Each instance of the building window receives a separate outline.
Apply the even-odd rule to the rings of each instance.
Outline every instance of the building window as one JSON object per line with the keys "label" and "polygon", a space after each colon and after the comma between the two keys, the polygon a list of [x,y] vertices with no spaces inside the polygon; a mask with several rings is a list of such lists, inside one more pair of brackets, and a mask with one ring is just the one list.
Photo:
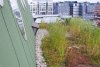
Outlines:
{"label": "building window", "polygon": [[77,4],[74,5],[77,6]]}
{"label": "building window", "polygon": [[34,11],[36,11],[34,7],[33,10]]}
{"label": "building window", "polygon": [[17,23],[21,33],[24,39],[27,40],[26,32],[25,27],[24,25],[22,16],[20,10],[18,6],[18,4],[16,0],[10,0],[11,7],[15,18],[16,18]]}

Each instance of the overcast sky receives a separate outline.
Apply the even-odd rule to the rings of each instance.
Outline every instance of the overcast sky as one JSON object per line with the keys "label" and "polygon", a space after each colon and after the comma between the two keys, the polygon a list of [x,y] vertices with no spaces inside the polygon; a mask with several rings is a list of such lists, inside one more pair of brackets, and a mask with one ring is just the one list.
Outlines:
{"label": "overcast sky", "polygon": [[[100,0],[53,0],[53,2],[57,2],[68,1],[74,1],[83,2],[87,2],[85,1],[90,2],[98,2],[99,1],[100,3]],[[30,1],[32,0],[27,0]]]}
{"label": "overcast sky", "polygon": [[84,1],[91,2],[98,2],[99,1],[100,3],[100,0],[53,0],[53,2],[64,1],[73,1],[84,2]]}
{"label": "overcast sky", "polygon": [[[100,0],[53,0],[53,2],[58,2],[69,1],[73,1],[84,2],[89,2],[93,3],[100,2]],[[29,3],[31,0],[28,0]]]}

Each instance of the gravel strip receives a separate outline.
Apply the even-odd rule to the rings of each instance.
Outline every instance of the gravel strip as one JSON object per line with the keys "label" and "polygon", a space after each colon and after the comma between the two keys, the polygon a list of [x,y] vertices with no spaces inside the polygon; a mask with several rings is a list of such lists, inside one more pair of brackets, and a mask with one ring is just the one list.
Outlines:
{"label": "gravel strip", "polygon": [[42,44],[41,40],[45,37],[44,36],[48,34],[47,30],[43,29],[39,29],[37,32],[36,37],[36,45],[35,43],[36,51],[36,66],[39,67],[47,67],[47,65],[43,56],[43,53],[40,47],[41,47],[41,42]]}

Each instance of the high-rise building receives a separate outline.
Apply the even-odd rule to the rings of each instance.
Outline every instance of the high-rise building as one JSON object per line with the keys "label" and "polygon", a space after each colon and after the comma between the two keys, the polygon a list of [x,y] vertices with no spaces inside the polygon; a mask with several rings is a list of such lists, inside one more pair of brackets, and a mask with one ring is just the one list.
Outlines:
{"label": "high-rise building", "polygon": [[100,4],[98,3],[95,8],[95,10],[94,17],[98,26],[100,26]]}
{"label": "high-rise building", "polygon": [[29,3],[30,7],[30,10],[33,15],[44,15],[53,14],[53,0],[33,0]]}
{"label": "high-rise building", "polygon": [[83,15],[83,8],[82,10],[83,6],[82,8],[82,3],[79,3],[79,16],[82,17]]}
{"label": "high-rise building", "polygon": [[53,13],[53,1],[52,3],[51,1],[47,3],[47,13],[48,15],[52,15]]}
{"label": "high-rise building", "polygon": [[77,17],[82,16],[82,7],[81,3],[79,3],[76,1],[69,1],[70,12],[68,13],[73,17]]}
{"label": "high-rise building", "polygon": [[84,2],[82,5],[83,9],[82,7],[83,11],[83,18],[86,19],[93,20],[94,18],[94,12],[96,4],[97,3],[92,3]]}
{"label": "high-rise building", "polygon": [[73,16],[73,2],[69,2],[70,11],[70,15]]}
{"label": "high-rise building", "polygon": [[66,2],[59,2],[58,5],[58,14],[60,15],[69,16],[70,14],[70,10],[69,1],[64,1]]}
{"label": "high-rise building", "polygon": [[44,2],[40,2],[39,4],[38,2],[38,14],[41,15],[45,15],[46,13],[46,2],[42,3]]}
{"label": "high-rise building", "polygon": [[53,14],[58,14],[58,1],[57,3],[53,3]]}
{"label": "high-rise building", "polygon": [[100,4],[96,4],[95,9],[95,15],[96,17],[100,17]]}
{"label": "high-rise building", "polygon": [[76,1],[67,1],[63,2],[59,2],[58,5],[58,14],[61,15],[69,16],[76,17],[82,16],[82,7],[81,3],[79,3]]}
{"label": "high-rise building", "polygon": [[79,17],[79,3],[75,2],[73,4],[73,17]]}
{"label": "high-rise building", "polygon": [[30,4],[30,10],[32,14],[38,14],[38,3],[33,1],[31,2],[30,2],[29,6]]}

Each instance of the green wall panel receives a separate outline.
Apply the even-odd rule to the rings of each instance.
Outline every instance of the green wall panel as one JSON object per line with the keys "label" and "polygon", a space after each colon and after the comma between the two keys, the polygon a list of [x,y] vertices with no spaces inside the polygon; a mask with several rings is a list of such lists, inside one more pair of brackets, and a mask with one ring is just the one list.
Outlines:
{"label": "green wall panel", "polygon": [[[33,34],[32,27],[31,29],[32,24],[32,20],[33,22],[31,14],[29,13],[29,9],[25,8],[26,9],[23,9],[21,4],[19,0],[18,0],[20,9],[22,14],[23,19],[25,26],[27,36],[27,40],[24,39],[21,33],[15,18],[14,17],[13,13],[12,12],[9,0],[4,0],[4,5],[1,9],[0,7],[0,67],[36,67],[35,60],[35,49],[34,45],[35,37]],[[28,7],[28,5],[25,6]]]}
{"label": "green wall panel", "polygon": [[3,15],[5,19],[6,24],[10,34],[13,44],[17,54],[19,62],[21,67],[29,67],[29,66],[26,59],[24,50],[22,48],[22,44],[19,37],[18,31],[16,27],[16,23],[13,18],[12,12],[10,8],[8,0],[5,0],[4,4],[5,2],[5,5],[2,9]]}
{"label": "green wall panel", "polygon": [[[26,30],[27,36],[28,38],[27,39],[30,51],[31,51],[31,53],[33,60],[34,64],[35,64],[34,60],[35,62],[35,56],[34,58],[35,54],[34,56],[35,50],[35,49],[34,45],[35,47],[34,42],[35,37],[33,36],[33,32],[31,27],[33,23],[32,15],[31,14],[29,10],[27,2],[25,0],[27,8],[26,6],[24,9],[20,1],[18,0],[19,7],[22,8],[19,10],[21,10],[24,22]],[[27,27],[27,28],[26,29],[26,27]]]}
{"label": "green wall panel", "polygon": [[0,67],[19,67],[19,62],[17,58],[17,56],[13,47],[13,45],[10,37],[6,27],[4,19],[1,12],[2,12],[1,9],[3,8],[0,8]]}

